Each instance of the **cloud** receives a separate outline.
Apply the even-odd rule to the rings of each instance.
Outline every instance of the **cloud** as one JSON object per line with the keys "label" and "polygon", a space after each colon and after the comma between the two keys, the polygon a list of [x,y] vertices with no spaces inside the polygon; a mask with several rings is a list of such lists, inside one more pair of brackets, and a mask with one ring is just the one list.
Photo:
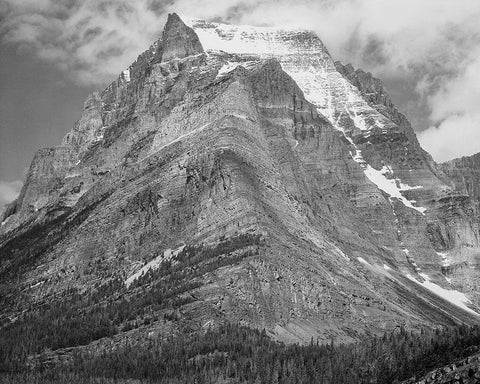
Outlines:
{"label": "cloud", "polygon": [[[408,110],[412,104],[417,105],[420,112],[411,116],[417,131],[429,130],[421,135],[423,145],[432,147],[424,141],[437,134],[441,138],[446,129],[454,124],[465,124],[457,127],[460,133],[465,126],[465,134],[476,120],[477,95],[471,87],[474,77],[480,55],[480,2],[475,0],[306,0],[138,0],[3,0],[0,6],[0,34],[2,41],[31,49],[40,59],[53,64],[77,83],[99,85],[113,79],[159,36],[167,13],[173,12],[201,18],[223,20],[228,22],[261,25],[297,25],[315,30],[326,44],[333,57],[365,69],[386,80],[387,85],[405,83],[400,109]],[[436,160],[451,156],[438,146],[431,149]],[[453,153],[465,153],[458,143]]]}
{"label": "cloud", "polygon": [[0,180],[0,212],[5,205],[11,202],[16,199],[24,182],[17,180],[8,182]]}
{"label": "cloud", "polygon": [[163,18],[158,16],[163,8],[147,0],[130,1],[126,0],[70,0],[66,1],[54,0],[5,0],[4,6],[0,8],[2,23],[0,29],[1,41],[30,49],[41,59],[55,65],[62,71],[71,76],[73,81],[85,85],[98,85],[110,80],[127,66],[158,37],[163,23]]}
{"label": "cloud", "polygon": [[453,158],[480,152],[480,111],[478,107],[480,103],[480,48],[465,57],[459,65],[462,69],[457,74],[442,82],[436,91],[427,97],[428,102],[432,112],[430,118],[436,124],[419,134],[419,140],[425,149],[431,153],[433,157],[439,161],[445,161]]}
{"label": "cloud", "polygon": [[478,114],[469,114],[452,116],[443,121],[438,127],[433,126],[426,130],[419,133],[418,138],[422,146],[438,161],[446,161],[455,158],[480,152],[479,134],[480,132],[480,113]]}

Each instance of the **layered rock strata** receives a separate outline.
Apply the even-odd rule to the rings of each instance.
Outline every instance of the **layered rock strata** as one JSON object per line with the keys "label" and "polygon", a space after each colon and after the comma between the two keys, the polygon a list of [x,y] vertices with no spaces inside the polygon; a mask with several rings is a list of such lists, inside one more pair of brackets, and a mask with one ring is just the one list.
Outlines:
{"label": "layered rock strata", "polygon": [[[234,260],[195,278],[195,287],[183,294],[190,300],[180,310],[178,326],[201,327],[226,320],[267,328],[276,339],[290,341],[331,340],[353,341],[367,332],[380,333],[404,322],[410,327],[477,322],[475,289],[476,271],[470,261],[478,250],[478,206],[474,186],[453,176],[447,166],[438,167],[420,147],[409,123],[393,106],[382,84],[371,76],[334,62],[318,37],[307,31],[235,26],[191,20],[185,24],[176,14],[169,17],[163,35],[107,88],[88,97],[82,116],[58,148],[40,151],[34,159],[20,197],[4,212],[0,229],[0,273],[3,291],[8,293],[2,316],[11,318],[28,307],[58,297],[72,288],[88,293],[97,285],[121,277],[130,293],[137,289],[132,283],[142,272],[166,259],[173,262],[183,247],[213,247],[244,235],[262,238],[260,243],[215,256]],[[445,260],[464,262],[468,283],[450,277]],[[162,322],[149,326],[159,330]],[[465,289],[469,298],[457,291]]]}

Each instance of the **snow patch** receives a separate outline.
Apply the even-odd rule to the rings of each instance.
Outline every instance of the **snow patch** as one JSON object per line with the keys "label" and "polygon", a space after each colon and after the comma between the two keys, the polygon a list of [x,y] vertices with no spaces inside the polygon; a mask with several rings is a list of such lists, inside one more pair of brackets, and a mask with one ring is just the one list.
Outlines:
{"label": "snow patch", "polygon": [[154,42],[150,47],[151,48],[149,48],[153,56],[154,55],[155,55],[157,51],[159,42],[158,40]]}
{"label": "snow patch", "polygon": [[232,71],[239,66],[243,66],[244,68],[249,69],[253,67],[257,64],[258,64],[258,61],[246,61],[242,62],[238,61],[232,62],[234,61],[229,61],[223,65],[219,70],[217,75],[216,78],[220,78],[222,76]]}
{"label": "snow patch", "polygon": [[366,260],[361,257],[357,257],[357,260],[362,263],[370,266],[370,265]]}
{"label": "snow patch", "polygon": [[[454,290],[449,290],[445,289],[430,281],[430,279],[426,274],[421,274],[425,281],[421,283],[408,273],[406,277],[413,281],[446,300],[455,305],[470,313],[475,315],[480,316],[480,314],[468,307],[466,304],[471,304],[471,301],[466,297],[464,293]],[[426,276],[427,278],[423,277]]]}
{"label": "snow patch", "polygon": [[437,252],[435,253],[442,258],[442,266],[444,266],[446,267],[451,265],[451,261],[452,260],[448,259],[448,255],[447,253]]}
{"label": "snow patch", "polygon": [[179,136],[167,143],[161,146],[157,149],[154,150],[158,151],[170,145],[183,139],[199,132],[206,128],[208,126],[214,123],[215,122],[209,122],[211,123],[207,123],[198,128],[194,129],[193,130]]}
{"label": "snow patch", "polygon": [[65,177],[65,179],[75,178],[81,176],[81,173],[79,172],[70,172],[72,173],[67,173]]}
{"label": "snow patch", "polygon": [[[367,178],[381,190],[388,194],[390,198],[395,198],[399,200],[407,207],[415,210],[419,212],[423,215],[425,215],[426,208],[414,206],[415,200],[409,200],[403,196],[404,195],[400,192],[415,189],[420,189],[424,187],[420,186],[412,186],[402,183],[400,179],[393,177],[393,170],[388,166],[383,166],[381,170],[377,170],[367,163],[363,158],[361,151],[354,145],[356,150],[355,155],[351,153],[352,159],[358,163],[362,168]],[[353,144],[353,140],[350,139],[351,143]]]}
{"label": "snow patch", "polygon": [[415,270],[418,274],[422,275],[421,271],[421,267],[420,269],[411,255],[410,256],[410,251],[407,249],[405,248],[401,250],[405,253],[405,254],[407,258],[407,261],[413,266]]}
{"label": "snow patch", "polygon": [[170,259],[175,256],[184,249],[185,245],[184,245],[174,250],[168,249],[154,259],[149,262],[139,270],[126,279],[125,282],[127,289],[132,283],[150,270],[154,271],[154,270],[158,269],[162,262]]}
{"label": "snow patch", "polygon": [[414,206],[415,200],[409,200],[403,196],[401,192],[404,191],[413,189],[424,188],[421,186],[412,187],[403,183],[397,178],[389,178],[385,175],[391,174],[389,168],[385,166],[380,170],[377,170],[368,164],[365,163],[362,167],[364,168],[364,172],[368,179],[374,183],[381,190],[388,194],[391,198],[395,198],[399,200],[407,207],[415,210],[419,212],[423,215],[425,215],[426,208]]}
{"label": "snow patch", "polygon": [[122,70],[122,74],[124,79],[127,83],[131,81],[130,73],[130,69],[129,68],[127,69],[123,71]]}
{"label": "snow patch", "polygon": [[300,29],[280,29],[272,27],[260,27],[244,25],[232,25],[206,21],[183,17],[182,20],[194,29],[203,47],[208,50],[217,51],[222,51],[230,53],[245,54],[270,54],[285,55],[291,53],[291,50],[287,44],[284,44],[282,37],[293,32],[304,32]]}
{"label": "snow patch", "polygon": [[388,266],[389,265],[384,264],[383,263],[383,268],[388,271],[392,269]]}
{"label": "snow patch", "polygon": [[230,72],[239,66],[241,64],[238,62],[228,62],[222,66],[219,70],[217,76],[217,78],[221,77],[221,76]]}
{"label": "snow patch", "polygon": [[363,131],[367,131],[369,128],[366,124],[365,119],[364,119],[360,116],[359,116],[355,110],[351,111],[353,112],[350,116],[353,121],[355,126],[358,128]]}
{"label": "snow patch", "polygon": [[423,273],[419,273],[419,277],[420,275],[424,280],[429,281],[430,281],[430,278],[427,274]]}
{"label": "snow patch", "polygon": [[336,247],[335,248],[335,249],[345,260],[350,261],[350,259],[340,248]]}
{"label": "snow patch", "polygon": [[37,282],[37,283],[30,286],[30,289],[35,288],[43,284],[44,284],[45,281],[41,281]]}

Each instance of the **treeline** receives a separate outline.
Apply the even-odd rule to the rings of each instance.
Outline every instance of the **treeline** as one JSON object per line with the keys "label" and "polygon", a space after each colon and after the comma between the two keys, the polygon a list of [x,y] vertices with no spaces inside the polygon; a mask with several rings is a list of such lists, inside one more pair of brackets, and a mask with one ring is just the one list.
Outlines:
{"label": "treeline", "polygon": [[[356,344],[342,345],[319,345],[313,342],[306,346],[288,345],[272,341],[265,332],[237,325],[227,324],[215,329],[208,330],[204,333],[172,338],[166,341],[152,340],[147,344],[137,345],[125,345],[119,350],[99,354],[77,354],[69,365],[46,372],[27,373],[28,382],[60,383],[69,378],[71,383],[127,383],[129,379],[139,383],[251,383],[280,384],[309,383],[322,384],[395,383],[413,376],[418,376],[431,369],[468,355],[477,350],[477,346],[480,342],[480,327],[459,326],[440,330],[424,330],[414,333],[401,328],[382,337],[374,337]],[[8,379],[22,384],[22,375],[16,375]]]}
{"label": "treeline", "polygon": [[0,372],[20,370],[24,368],[29,356],[43,351],[89,344],[90,342],[160,320],[158,312],[163,311],[165,320],[176,319],[168,310],[178,308],[195,300],[188,293],[201,285],[201,276],[222,266],[235,263],[258,252],[257,247],[261,241],[260,236],[247,234],[227,239],[212,247],[204,246],[186,247],[175,257],[175,263],[165,261],[158,269],[143,276],[128,288],[124,285],[124,280],[118,276],[103,284],[98,285],[88,294],[77,292],[74,288],[67,291],[61,301],[54,301],[28,311],[10,324],[3,324],[0,330]]}
{"label": "treeline", "polygon": [[122,344],[115,349],[92,354],[76,350],[69,365],[53,366],[35,363],[35,355],[51,356],[45,351],[88,344],[95,340],[159,320],[175,320],[174,310],[194,299],[189,293],[201,284],[199,277],[222,266],[234,263],[257,253],[262,244],[261,237],[253,235],[242,235],[237,237],[223,240],[214,247],[200,246],[184,248],[175,258],[175,262],[167,261],[161,264],[157,270],[147,273],[127,288],[124,283],[124,277],[117,276],[106,283],[97,285],[88,295],[71,289],[60,302],[45,303],[41,308],[31,309],[11,323],[3,324],[0,329],[0,383],[47,383],[56,384],[68,382],[72,384],[103,383],[130,383],[132,379],[137,383],[286,383],[394,383],[471,354],[480,343],[480,327],[461,326],[436,330],[426,329],[413,333],[401,327],[383,336],[348,345],[319,345],[313,342],[308,346],[288,345],[272,341],[266,333],[237,325],[227,324],[200,334],[184,335],[166,340],[149,339],[147,344]]}

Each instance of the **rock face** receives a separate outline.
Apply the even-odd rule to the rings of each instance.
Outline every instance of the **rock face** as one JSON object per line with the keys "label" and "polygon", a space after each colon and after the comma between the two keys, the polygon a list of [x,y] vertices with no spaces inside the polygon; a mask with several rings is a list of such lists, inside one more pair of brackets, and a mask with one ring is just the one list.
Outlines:
{"label": "rock face", "polygon": [[165,31],[162,37],[161,52],[161,61],[165,62],[175,58],[180,59],[193,55],[203,53],[203,48],[196,34],[191,28],[186,26],[176,14],[172,14],[168,19],[165,27]]}
{"label": "rock face", "polygon": [[445,263],[444,274],[459,287],[477,300],[475,296],[480,288],[476,271],[480,262],[478,250],[479,237],[480,199],[480,154],[465,157],[441,164],[441,168],[454,184],[454,192],[443,198],[441,216],[444,224],[437,233],[438,242],[447,249],[456,249],[455,257]]}
{"label": "rock face", "polygon": [[408,126],[410,125],[406,117],[397,110],[390,97],[382,81],[361,69],[356,69],[350,64],[344,65],[339,61],[335,61],[335,68],[359,90],[364,98],[369,104],[398,125],[403,126]]}
{"label": "rock face", "polygon": [[456,188],[459,192],[472,198],[474,203],[478,205],[480,198],[480,153],[469,157],[464,157],[441,164],[443,170],[454,183]]}
{"label": "rock face", "polygon": [[[367,332],[380,333],[404,322],[410,327],[477,322],[479,298],[474,289],[477,274],[474,262],[479,245],[477,172],[463,163],[438,166],[420,146],[407,119],[396,110],[380,81],[365,73],[334,62],[318,37],[307,31],[235,26],[191,20],[185,24],[177,15],[169,15],[163,35],[106,89],[87,98],[83,115],[59,147],[38,152],[19,198],[4,211],[0,233],[0,274],[5,297],[1,318],[11,318],[34,305],[60,297],[73,288],[88,295],[106,281],[124,280],[127,297],[136,290],[135,279],[165,259],[177,264],[183,249],[212,247],[217,250],[208,270],[195,276],[181,297],[189,299],[175,311],[176,326],[201,327],[227,320],[265,328],[279,340],[308,342],[312,339],[350,341]],[[204,261],[192,261],[188,271],[201,271]],[[163,327],[159,322],[149,326],[157,331]],[[455,290],[468,292],[467,298]]]}

